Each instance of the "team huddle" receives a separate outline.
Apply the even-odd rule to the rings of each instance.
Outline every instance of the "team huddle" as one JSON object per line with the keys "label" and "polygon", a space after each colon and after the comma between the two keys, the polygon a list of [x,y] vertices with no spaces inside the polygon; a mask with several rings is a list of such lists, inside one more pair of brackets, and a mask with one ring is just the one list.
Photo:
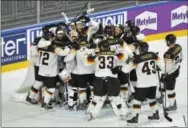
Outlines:
{"label": "team huddle", "polygon": [[[96,118],[100,114],[100,110],[106,105],[110,105],[116,115],[122,119],[124,119],[130,124],[137,124],[141,107],[143,102],[147,101],[151,109],[151,114],[148,118],[148,120],[160,120],[159,113],[158,103],[163,104],[164,94],[162,93],[166,92],[169,106],[165,107],[165,111],[172,111],[177,110],[175,87],[176,79],[179,75],[180,65],[182,61],[182,47],[176,43],[176,36],[172,34],[167,35],[165,39],[166,43],[169,48],[165,53],[163,58],[160,58],[157,53],[150,51],[148,43],[144,41],[144,34],[140,33],[140,28],[135,25],[133,21],[128,20],[125,25],[108,25],[104,26],[86,16],[82,16],[70,24],[61,23],[45,25],[42,29],[43,33],[41,37],[37,37],[32,44],[31,49],[31,56],[35,71],[35,82],[32,86],[27,96],[26,101],[32,104],[38,104],[38,99],[35,98],[40,88],[44,86],[46,87],[42,103],[41,108],[46,110],[53,109],[54,105],[53,100],[57,106],[64,104],[68,110],[84,110],[89,116],[89,120]],[[156,94],[159,90],[161,93],[161,97],[157,99]],[[163,83],[164,87],[160,86],[158,90],[159,83]],[[164,58],[164,62],[160,60]]]}

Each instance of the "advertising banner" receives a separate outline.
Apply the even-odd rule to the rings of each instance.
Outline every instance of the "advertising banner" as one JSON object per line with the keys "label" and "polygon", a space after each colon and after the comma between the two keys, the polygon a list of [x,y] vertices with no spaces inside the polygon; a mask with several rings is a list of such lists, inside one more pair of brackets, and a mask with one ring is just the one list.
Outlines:
{"label": "advertising banner", "polygon": [[177,2],[171,2],[163,4],[158,4],[145,7],[139,7],[136,9],[132,9],[128,10],[128,13],[127,18],[131,20],[135,21],[135,24],[140,27],[142,33],[143,33],[146,35],[150,35],[167,32],[172,31],[182,30],[187,28],[188,18],[188,9],[187,2],[185,1],[179,1]]}
{"label": "advertising banner", "polygon": [[[127,20],[127,19],[135,21],[135,24],[140,27],[142,34],[143,32],[146,36],[151,35],[158,34],[166,32],[174,31],[183,30],[187,29],[188,21],[188,7],[186,1],[182,1],[178,2],[173,1],[171,2],[160,2],[156,4],[151,4],[126,8],[119,9],[110,11],[106,11],[89,15],[90,17],[95,19],[99,22],[103,24],[103,26],[107,24],[114,24],[112,25],[120,24],[124,24]],[[1,49],[2,53],[1,60],[1,65],[4,66],[8,64],[13,64],[19,62],[23,62],[29,60],[29,54],[30,44],[34,41],[35,37],[40,36],[42,33],[41,29],[43,25],[53,23],[57,23],[62,21],[63,20],[59,20],[55,21],[52,21],[47,23],[32,25],[24,27],[13,29],[6,30],[1,32],[2,39],[1,42]]]}

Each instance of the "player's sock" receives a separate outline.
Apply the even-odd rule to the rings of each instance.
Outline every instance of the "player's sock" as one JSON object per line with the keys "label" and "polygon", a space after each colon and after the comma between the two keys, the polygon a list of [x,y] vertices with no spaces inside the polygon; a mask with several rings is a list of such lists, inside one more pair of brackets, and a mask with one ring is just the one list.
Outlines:
{"label": "player's sock", "polygon": [[172,91],[167,91],[168,97],[169,106],[165,109],[168,111],[173,111],[177,110],[176,96],[176,94],[174,90]]}
{"label": "player's sock", "polygon": [[123,84],[125,85],[121,85],[120,90],[120,95],[123,99],[125,101],[129,100],[128,99],[128,84]]}
{"label": "player's sock", "polygon": [[134,99],[132,108],[131,119],[127,120],[127,123],[133,124],[137,124],[138,122],[139,112],[140,114],[141,108],[141,102],[137,100]]}
{"label": "player's sock", "polygon": [[30,99],[34,99],[34,98],[38,92],[38,91],[42,85],[42,82],[38,81],[35,81],[34,85],[32,86],[30,90],[29,95],[28,95]]}
{"label": "player's sock", "polygon": [[51,99],[54,92],[55,92],[55,88],[49,88],[51,89],[47,89],[45,90],[44,99],[44,103],[48,104]]}
{"label": "player's sock", "polygon": [[152,115],[147,117],[149,118],[147,119],[154,120],[159,120],[159,113],[156,100],[154,99],[148,99],[149,104],[151,109]]}

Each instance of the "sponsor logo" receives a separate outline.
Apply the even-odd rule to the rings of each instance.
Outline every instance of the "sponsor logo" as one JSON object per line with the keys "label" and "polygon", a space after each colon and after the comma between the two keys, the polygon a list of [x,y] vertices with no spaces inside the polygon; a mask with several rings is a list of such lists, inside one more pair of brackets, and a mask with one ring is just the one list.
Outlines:
{"label": "sponsor logo", "polygon": [[180,24],[184,23],[188,23],[188,6],[182,5],[184,6],[181,6],[171,11],[171,26],[172,28]]}
{"label": "sponsor logo", "polygon": [[1,53],[2,51],[1,56],[2,54],[1,59],[1,63],[2,65],[9,64],[13,63],[27,60],[27,47],[25,35],[24,33],[18,33],[20,34],[9,35],[5,35],[3,38],[2,36]]}
{"label": "sponsor logo", "polygon": [[141,31],[145,29],[157,30],[157,13],[148,11],[144,11],[144,12],[135,17],[135,24],[140,27],[140,29]]}
{"label": "sponsor logo", "polygon": [[122,24],[123,25],[127,20],[127,11],[122,11],[124,12],[114,13],[103,15],[98,16],[94,17],[95,20],[101,23],[102,23],[103,27],[106,25],[113,25]]}
{"label": "sponsor logo", "polygon": [[36,37],[42,36],[42,27],[34,27],[36,28],[28,29],[27,30],[27,44],[29,44],[29,45],[33,42]]}

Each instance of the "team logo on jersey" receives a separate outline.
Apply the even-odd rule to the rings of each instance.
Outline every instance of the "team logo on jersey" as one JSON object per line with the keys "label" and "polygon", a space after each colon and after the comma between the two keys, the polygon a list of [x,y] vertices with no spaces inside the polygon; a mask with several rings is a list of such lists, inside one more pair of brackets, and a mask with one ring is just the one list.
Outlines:
{"label": "team logo on jersey", "polygon": [[144,11],[144,12],[135,17],[135,24],[140,27],[140,29],[141,31],[145,29],[157,30],[157,13],[148,11]]}
{"label": "team logo on jersey", "polygon": [[96,16],[93,17],[97,20],[95,21],[97,21],[101,23],[102,23],[103,27],[106,25],[113,25],[122,24],[123,25],[127,20],[127,11],[121,11],[123,12],[113,13],[107,14]]}
{"label": "team logo on jersey", "polygon": [[188,23],[188,6],[182,5],[184,6],[181,6],[171,11],[171,26],[172,28],[182,23]]}

